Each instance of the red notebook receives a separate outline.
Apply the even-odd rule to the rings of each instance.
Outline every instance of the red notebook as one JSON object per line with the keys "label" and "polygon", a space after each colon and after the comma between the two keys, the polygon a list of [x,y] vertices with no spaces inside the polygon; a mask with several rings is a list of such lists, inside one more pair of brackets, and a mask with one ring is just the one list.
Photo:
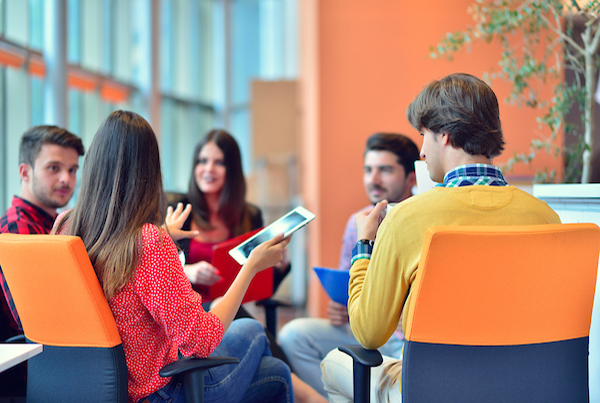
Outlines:
{"label": "red notebook", "polygon": [[[209,288],[209,300],[212,300],[225,294],[228,289],[237,275],[241,267],[229,254],[228,251],[238,245],[262,229],[258,229],[218,244],[213,247],[213,252],[212,265],[220,271],[222,279]],[[269,268],[257,274],[251,282],[242,302],[243,303],[264,299],[271,297],[273,293],[273,268]]]}

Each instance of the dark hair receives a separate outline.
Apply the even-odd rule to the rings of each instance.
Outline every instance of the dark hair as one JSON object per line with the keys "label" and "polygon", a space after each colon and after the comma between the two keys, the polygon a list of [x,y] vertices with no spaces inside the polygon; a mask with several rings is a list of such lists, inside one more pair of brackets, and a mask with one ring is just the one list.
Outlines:
{"label": "dark hair", "polygon": [[409,138],[401,134],[391,133],[380,133],[382,132],[373,134],[368,138],[365,149],[365,154],[369,151],[389,151],[396,155],[398,164],[403,166],[406,175],[414,171],[414,161],[420,159],[420,155],[419,150],[415,143]]}
{"label": "dark hair", "polygon": [[491,88],[483,81],[469,74],[460,73],[447,76],[438,81],[433,81],[423,89],[407,108],[407,116],[411,125],[419,131],[426,129],[436,134],[445,133],[449,134],[451,145],[456,148],[462,148],[466,152],[472,155],[483,155],[490,159],[501,154],[504,148],[504,143],[499,114],[499,107],[497,99]]}
{"label": "dark hair", "polygon": [[76,150],[79,156],[83,156],[85,151],[81,139],[65,129],[51,125],[40,125],[29,128],[23,135],[20,144],[19,159],[19,164],[24,163],[33,166],[40,152],[42,145],[47,144],[52,144]]}
{"label": "dark hair", "polygon": [[159,226],[163,225],[166,205],[164,197],[158,145],[154,132],[146,120],[134,112],[118,110],[110,114],[101,124],[94,137],[84,161],[82,172],[82,184],[79,196],[75,206],[58,225],[55,232],[60,230],[68,219],[68,234],[81,237],[107,297],[111,297],[130,280],[139,261],[141,240],[141,230],[145,223],[150,223]]}
{"label": "dark hair", "polygon": [[[223,152],[226,171],[225,183],[220,195],[219,210],[218,215],[232,232],[236,235],[250,230],[249,225],[244,225],[246,208],[246,184],[242,167],[241,153],[237,143],[233,136],[224,130],[214,128],[201,138],[194,149],[192,171],[189,184],[188,197],[192,207],[194,219],[201,229],[210,229],[208,206],[204,194],[197,185],[195,177],[195,170],[200,152],[207,143],[212,142]],[[240,225],[244,226],[243,230],[239,229]]]}

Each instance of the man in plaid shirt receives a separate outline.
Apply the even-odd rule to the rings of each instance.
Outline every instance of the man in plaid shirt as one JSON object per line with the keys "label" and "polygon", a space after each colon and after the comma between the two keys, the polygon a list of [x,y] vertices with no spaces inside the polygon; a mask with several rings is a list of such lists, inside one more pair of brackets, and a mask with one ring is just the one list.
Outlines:
{"label": "man in plaid shirt", "polygon": [[[48,234],[51,230],[57,214],[56,209],[65,206],[72,196],[76,183],[76,176],[79,165],[79,157],[85,153],[81,139],[64,129],[54,126],[42,125],[31,128],[24,133],[20,143],[19,166],[19,174],[21,178],[21,190],[19,196],[14,196],[10,207],[0,219],[0,233],[35,234]],[[3,340],[16,334],[22,333],[20,322],[8,287],[0,268],[0,283],[5,298],[0,298],[1,307],[0,316],[0,336]]]}

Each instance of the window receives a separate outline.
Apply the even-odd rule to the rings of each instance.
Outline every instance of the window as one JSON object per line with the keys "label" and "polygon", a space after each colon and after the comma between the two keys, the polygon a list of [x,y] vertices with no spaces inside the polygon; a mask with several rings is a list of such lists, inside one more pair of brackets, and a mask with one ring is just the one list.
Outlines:
{"label": "window", "polygon": [[[137,0],[66,0],[65,18],[67,30],[66,38],[67,88],[63,88],[66,105],[65,126],[82,138],[87,149],[101,121],[116,108],[129,109],[141,114],[152,124],[159,139],[166,190],[186,191],[192,162],[191,149],[202,135],[215,126],[229,130],[239,141],[247,174],[252,168],[252,135],[250,131],[250,80],[255,78],[270,79],[294,78],[296,73],[295,58],[297,47],[294,41],[296,0],[163,0],[156,2]],[[51,4],[43,0],[10,1],[0,0],[0,169],[0,211],[6,211],[13,194],[19,194],[18,151],[21,134],[30,126],[47,123],[45,101],[48,83],[44,57],[45,39],[55,37],[45,24],[45,17]]]}

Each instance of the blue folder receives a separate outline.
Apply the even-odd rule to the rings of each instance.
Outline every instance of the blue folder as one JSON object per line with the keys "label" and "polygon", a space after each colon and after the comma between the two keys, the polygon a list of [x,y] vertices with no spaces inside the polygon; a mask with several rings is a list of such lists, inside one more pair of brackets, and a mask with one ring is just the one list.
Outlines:
{"label": "blue folder", "polygon": [[314,270],[322,284],[325,290],[331,299],[336,302],[347,306],[348,299],[349,271],[343,271],[329,268],[319,267],[314,267]]}

